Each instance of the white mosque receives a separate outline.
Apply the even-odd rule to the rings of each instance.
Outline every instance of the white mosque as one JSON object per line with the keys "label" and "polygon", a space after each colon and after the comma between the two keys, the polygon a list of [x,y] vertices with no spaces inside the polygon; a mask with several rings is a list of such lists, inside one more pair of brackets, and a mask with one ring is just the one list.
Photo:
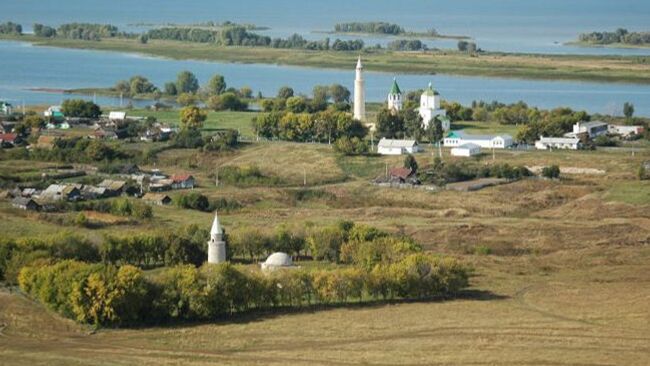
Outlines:
{"label": "white mosque", "polygon": [[[434,118],[439,117],[444,131],[450,130],[450,122],[445,110],[441,108],[441,98],[438,92],[433,89],[432,83],[429,83],[428,88],[424,90],[420,98],[420,106],[417,110],[422,118],[424,128],[428,128],[431,122]],[[365,102],[365,94],[363,74],[363,68],[360,56],[356,66],[356,71],[354,87],[354,118],[366,123]],[[399,111],[403,109],[403,96],[395,78],[387,97],[388,107],[390,110]]]}

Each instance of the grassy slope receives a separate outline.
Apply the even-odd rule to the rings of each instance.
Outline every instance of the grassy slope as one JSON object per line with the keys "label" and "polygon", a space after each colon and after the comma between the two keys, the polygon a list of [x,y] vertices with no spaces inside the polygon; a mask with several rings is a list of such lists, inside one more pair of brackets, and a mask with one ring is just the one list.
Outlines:
{"label": "grassy slope", "polygon": [[[365,63],[367,70],[405,73],[448,74],[541,79],[557,79],[620,82],[650,83],[650,65],[645,57],[588,56],[566,56],[489,53],[476,57],[472,57],[452,51],[432,51],[427,53],[393,52],[384,52],[364,54]],[[59,39],[44,39],[26,35],[18,37],[3,35],[0,39],[20,40],[48,46],[139,53],[176,59],[191,59],[232,62],[278,64],[314,67],[348,69],[353,65],[357,56],[357,52],[330,52],[282,49],[238,47],[219,47],[209,44],[203,44],[153,40],[144,46],[136,40],[118,39],[105,39],[100,42]]]}
{"label": "grassy slope", "polygon": [[[368,185],[367,180],[383,173],[385,167],[401,164],[401,157],[338,157],[325,145],[285,143],[252,144],[230,155],[202,154],[186,150],[169,150],[162,154],[156,166],[166,171],[186,170],[198,176],[201,191],[213,197],[226,197],[246,203],[245,209],[220,215],[227,229],[251,225],[268,231],[280,224],[301,225],[309,221],[321,226],[345,218],[394,231],[403,230],[430,250],[460,257],[477,270],[472,282],[474,291],[459,300],[330,309],[284,314],[257,314],[234,321],[129,330],[104,330],[90,336],[87,329],[60,318],[20,296],[0,291],[0,358],[8,364],[96,364],[256,364],[505,364],[572,365],[605,364],[645,365],[648,353],[650,312],[647,306],[650,251],[645,244],[650,236],[650,202],[637,198],[650,196],[650,185],[634,180],[638,163],[650,159],[650,148],[632,155],[624,151],[533,152],[497,151],[496,161],[516,164],[565,166],[606,169],[606,176],[567,176],[560,182],[530,180],[468,193],[453,192],[429,193],[420,191],[384,189]],[[209,175],[215,165],[257,164],[268,174],[274,174],[293,184],[301,184],[303,167],[310,172],[309,186],[336,194],[336,201],[291,202],[286,188],[213,186]],[[212,214],[157,206],[153,222],[140,226],[78,231],[97,238],[107,231],[140,231],[195,223],[208,227]],[[9,236],[61,231],[67,228],[41,222],[35,215],[25,219],[15,217],[15,210],[0,206],[0,221],[9,223]],[[30,174],[23,162],[3,162],[0,168]],[[477,245],[490,247],[492,256],[473,255]],[[426,153],[417,155],[420,165],[425,165],[430,156]],[[445,149],[445,160],[452,160]],[[480,158],[489,163],[491,156]]]}

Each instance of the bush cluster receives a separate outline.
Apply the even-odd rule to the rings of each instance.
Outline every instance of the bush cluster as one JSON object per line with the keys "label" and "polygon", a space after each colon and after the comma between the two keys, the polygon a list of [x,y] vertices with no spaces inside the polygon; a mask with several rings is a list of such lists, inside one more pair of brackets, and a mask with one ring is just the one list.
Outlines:
{"label": "bush cluster", "polygon": [[192,192],[179,195],[174,201],[179,208],[192,209],[205,212],[211,212],[216,210],[223,211],[229,211],[238,209],[242,207],[240,203],[234,200],[230,200],[224,197],[215,200],[211,200],[206,196],[197,192]]}
{"label": "bush cluster", "polygon": [[397,262],[377,264],[370,272],[358,267],[311,271],[299,269],[272,272],[266,275],[227,263],[216,265],[207,264],[200,268],[192,266],[179,266],[167,269],[151,280],[145,277],[140,269],[128,265],[117,267],[112,265],[88,264],[69,260],[50,265],[25,267],[20,274],[19,281],[21,289],[53,310],[84,323],[98,325],[122,325],[163,322],[173,320],[213,320],[252,310],[279,307],[298,307],[323,304],[341,304],[351,302],[397,299],[424,299],[455,294],[468,285],[467,270],[454,259],[444,259],[420,253],[412,253]]}
{"label": "bush cluster", "polygon": [[511,166],[506,163],[502,164],[480,165],[469,162],[449,162],[443,163],[437,160],[434,165],[418,171],[418,177],[422,182],[426,182],[441,185],[448,183],[458,182],[481,178],[487,178],[491,177],[498,178],[504,178],[510,180],[516,180],[533,175],[525,166]]}

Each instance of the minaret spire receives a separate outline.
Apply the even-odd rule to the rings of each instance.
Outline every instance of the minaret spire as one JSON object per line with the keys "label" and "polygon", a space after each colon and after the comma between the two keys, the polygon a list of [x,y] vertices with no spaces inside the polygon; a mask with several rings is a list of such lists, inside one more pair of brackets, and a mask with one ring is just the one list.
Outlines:
{"label": "minaret spire", "polygon": [[354,118],[361,121],[365,122],[366,118],[365,109],[365,84],[363,78],[363,66],[361,60],[361,56],[359,55],[356,67],[356,71],[354,87]]}
{"label": "minaret spire", "polygon": [[221,263],[226,261],[226,247],[225,242],[223,239],[223,230],[220,224],[217,212],[215,210],[215,214],[212,226],[210,232],[210,239],[208,243],[208,263]]}

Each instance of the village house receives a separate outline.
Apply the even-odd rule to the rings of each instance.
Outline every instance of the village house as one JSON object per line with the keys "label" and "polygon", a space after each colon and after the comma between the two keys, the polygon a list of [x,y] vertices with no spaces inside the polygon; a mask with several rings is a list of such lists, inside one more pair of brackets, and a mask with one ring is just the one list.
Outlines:
{"label": "village house", "polygon": [[161,193],[154,193],[148,192],[150,193],[147,193],[142,197],[143,201],[153,204],[161,206],[171,204],[172,200],[168,195]]}
{"label": "village house", "polygon": [[110,197],[119,196],[125,192],[126,182],[124,181],[119,181],[115,180],[105,179],[97,186],[105,189],[105,196]]}
{"label": "village house", "polygon": [[40,193],[40,191],[34,188],[25,188],[20,192],[20,196],[24,198],[30,198],[34,196],[38,196]]}
{"label": "village house", "polygon": [[108,197],[109,196],[107,193],[107,188],[103,187],[97,187],[89,185],[86,185],[81,188],[81,196],[86,200],[90,200]]}
{"label": "village house", "polygon": [[117,140],[118,138],[118,134],[114,131],[109,129],[105,129],[100,127],[100,128],[96,129],[89,137],[92,139],[111,140]]}
{"label": "village house", "polygon": [[36,201],[30,198],[19,197],[15,197],[11,202],[12,207],[24,210],[38,211],[41,207]]}
{"label": "village house", "polygon": [[76,187],[71,185],[52,184],[45,189],[39,196],[40,199],[47,201],[61,201],[59,200],[74,201],[81,199],[81,194],[80,190]]}
{"label": "village house", "polygon": [[625,138],[636,136],[643,134],[644,130],[643,126],[637,126],[615,125],[608,125],[608,134],[619,135]]}
{"label": "village house", "polygon": [[195,180],[193,176],[188,174],[181,174],[179,175],[174,175],[170,178],[172,182],[171,187],[173,189],[193,189],[195,185]]}
{"label": "village house", "polygon": [[409,168],[403,167],[396,167],[390,169],[388,174],[390,183],[403,183],[420,184],[415,175],[415,171]]}
{"label": "village house", "polygon": [[539,150],[565,149],[574,150],[579,149],[580,145],[580,140],[576,137],[545,137],[541,136],[539,140],[535,142],[535,148]]}
{"label": "village house", "polygon": [[573,129],[572,132],[565,134],[565,137],[579,137],[579,135],[584,134],[588,137],[592,139],[599,136],[607,134],[609,129],[608,124],[604,122],[600,121],[594,121],[590,122],[579,122],[573,125]]}
{"label": "village house", "polygon": [[8,115],[12,114],[12,105],[9,103],[4,101],[0,101],[0,113],[5,114],[3,115]]}
{"label": "village house", "polygon": [[513,137],[507,134],[497,135],[475,135],[467,134],[461,131],[451,131],[444,139],[444,146],[449,147],[459,147],[469,143],[477,145],[481,148],[493,149],[502,149],[510,147],[513,145]]}
{"label": "village house", "polygon": [[382,155],[394,155],[411,154],[415,153],[420,152],[420,148],[416,140],[402,140],[390,139],[382,138],[378,144],[378,148],[377,152]]}
{"label": "village house", "polygon": [[0,147],[13,147],[17,144],[21,142],[21,138],[18,134],[14,133],[3,133],[1,134],[0,135]]}
{"label": "village house", "polygon": [[65,116],[62,111],[61,106],[50,106],[48,109],[43,112],[44,117],[48,118],[48,119],[60,122],[64,120]]}
{"label": "village house", "polygon": [[451,155],[459,157],[469,157],[476,156],[481,154],[481,148],[479,145],[472,143],[465,143],[465,144],[455,147],[451,149]]}

